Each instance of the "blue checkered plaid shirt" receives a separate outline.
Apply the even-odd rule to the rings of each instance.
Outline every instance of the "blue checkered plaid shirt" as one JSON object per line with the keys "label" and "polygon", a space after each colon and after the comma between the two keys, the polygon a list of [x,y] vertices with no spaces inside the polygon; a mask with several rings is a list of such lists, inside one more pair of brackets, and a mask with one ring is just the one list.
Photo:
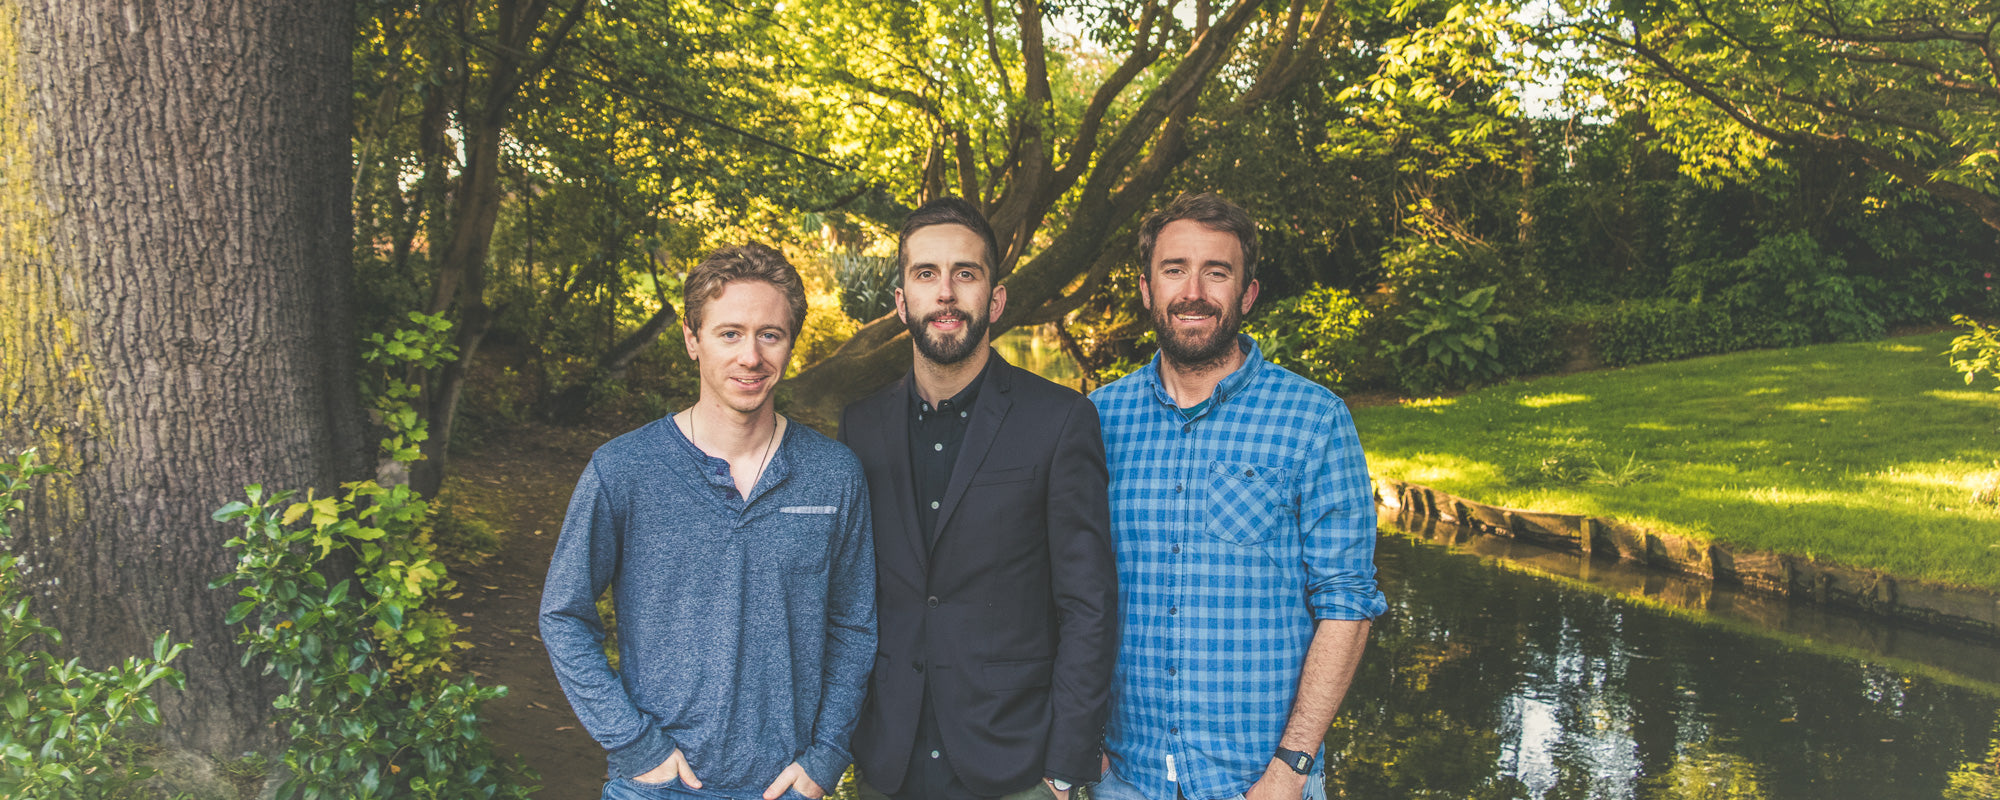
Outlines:
{"label": "blue checkered plaid shirt", "polygon": [[1264,360],[1253,339],[1238,337],[1247,357],[1191,419],[1183,414],[1162,385],[1155,362],[1091,394],[1100,414],[1111,477],[1110,498],[1117,553],[1122,636],[1106,743],[1115,772],[1152,798],[1209,800],[1242,794],[1261,776],[1280,742],[1317,619],[1371,619],[1387,610],[1372,565],[1377,522],[1365,462],[1349,411],[1331,391]]}

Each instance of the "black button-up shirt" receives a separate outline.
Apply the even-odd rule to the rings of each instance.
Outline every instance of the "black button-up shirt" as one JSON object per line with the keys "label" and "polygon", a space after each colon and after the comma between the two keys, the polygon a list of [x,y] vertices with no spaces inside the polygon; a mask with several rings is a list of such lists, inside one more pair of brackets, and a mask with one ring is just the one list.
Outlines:
{"label": "black button-up shirt", "polygon": [[986,367],[962,391],[932,407],[918,392],[915,381],[911,380],[909,421],[910,463],[919,522],[926,538],[935,531],[943,499],[950,483],[952,473],[969,427],[971,411],[979,390],[996,359],[989,359]]}

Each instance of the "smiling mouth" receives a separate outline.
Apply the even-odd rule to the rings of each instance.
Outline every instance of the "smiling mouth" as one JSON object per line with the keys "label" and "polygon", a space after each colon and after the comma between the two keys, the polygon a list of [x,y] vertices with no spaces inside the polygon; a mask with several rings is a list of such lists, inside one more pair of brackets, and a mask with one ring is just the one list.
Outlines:
{"label": "smiling mouth", "polygon": [[767,381],[770,376],[766,375],[758,376],[742,376],[729,378],[731,381],[747,387],[755,387],[760,385]]}
{"label": "smiling mouth", "polygon": [[964,317],[954,313],[942,313],[933,315],[927,320],[930,325],[937,328],[952,329],[962,327],[965,323]]}

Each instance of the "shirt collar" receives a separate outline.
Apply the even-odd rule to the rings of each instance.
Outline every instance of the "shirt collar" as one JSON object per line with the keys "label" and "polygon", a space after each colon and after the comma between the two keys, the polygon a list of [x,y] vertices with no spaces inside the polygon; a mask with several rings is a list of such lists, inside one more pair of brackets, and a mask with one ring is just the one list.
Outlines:
{"label": "shirt collar", "polygon": [[[1211,412],[1228,401],[1230,397],[1248,385],[1264,361],[1260,347],[1250,335],[1238,333],[1237,344],[1245,355],[1243,363],[1220,381],[1208,399],[1200,406]],[[1179,405],[1165,387],[1162,375],[1164,362],[1157,352],[1150,366],[1153,371],[1150,383],[1158,401],[1169,408],[1179,409]]]}
{"label": "shirt collar", "polygon": [[[967,411],[975,400],[986,378],[995,368],[996,362],[1001,361],[996,353],[989,352],[987,362],[973,380],[952,397],[940,402],[939,409]],[[908,382],[911,411],[918,412],[927,409],[926,401],[921,395],[913,372]]]}

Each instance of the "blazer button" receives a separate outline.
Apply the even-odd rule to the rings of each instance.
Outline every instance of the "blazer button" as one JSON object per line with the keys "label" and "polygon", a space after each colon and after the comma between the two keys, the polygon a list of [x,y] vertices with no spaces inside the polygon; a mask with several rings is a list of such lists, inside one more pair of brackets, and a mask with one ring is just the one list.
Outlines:
{"label": "blazer button", "polygon": [[920,661],[913,661],[912,664],[913,670],[919,673],[924,672],[924,664]]}
{"label": "blazer button", "polygon": [[940,601],[938,597],[934,596],[929,596],[926,601],[927,606],[934,609],[940,606]]}

